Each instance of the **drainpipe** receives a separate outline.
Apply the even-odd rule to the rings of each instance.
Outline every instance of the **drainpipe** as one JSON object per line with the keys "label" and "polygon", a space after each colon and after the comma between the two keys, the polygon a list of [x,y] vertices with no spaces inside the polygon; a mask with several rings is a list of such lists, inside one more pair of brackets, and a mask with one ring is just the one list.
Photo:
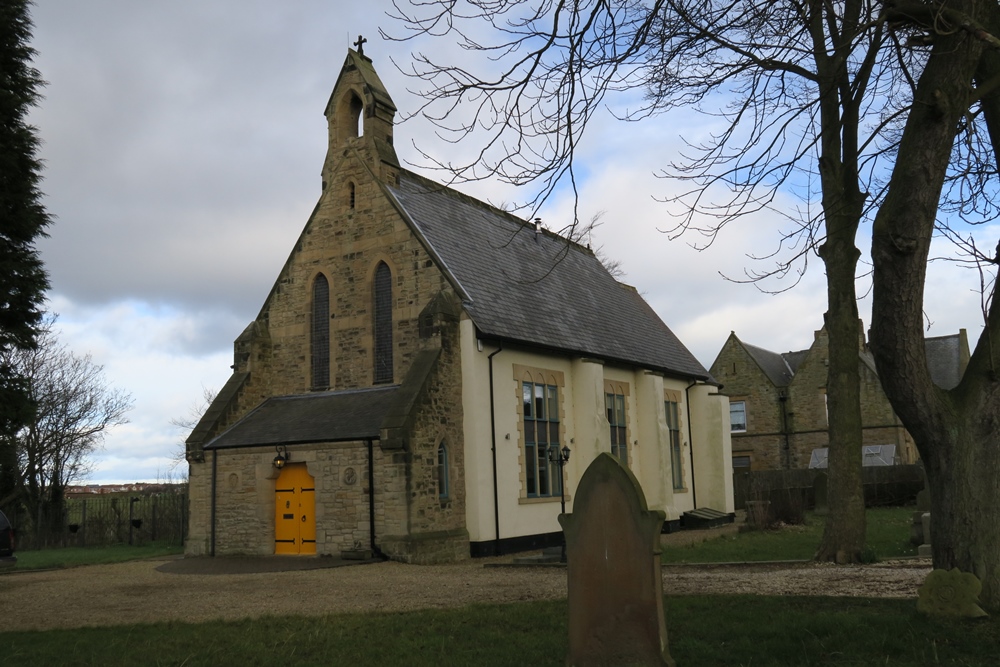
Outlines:
{"label": "drainpipe", "polygon": [[378,547],[376,543],[375,524],[374,489],[374,472],[373,441],[369,437],[366,441],[368,460],[369,517],[370,539],[370,545],[373,555],[383,560],[388,560],[388,558]]}
{"label": "drainpipe", "polygon": [[781,405],[782,419],[782,427],[784,438],[785,460],[785,468],[790,470],[790,448],[789,431],[787,421],[787,402],[788,396],[782,391],[779,395],[779,400]]}
{"label": "drainpipe", "polygon": [[497,454],[494,390],[493,357],[502,351],[502,340],[499,340],[497,350],[488,355],[489,373],[490,413],[491,435],[492,464],[495,533],[494,548],[493,556],[500,555],[500,541],[498,495]]}
{"label": "drainpipe", "polygon": [[693,509],[697,509],[696,486],[695,478],[694,459],[693,453],[694,447],[692,431],[691,408],[691,403],[689,391],[692,387],[698,384],[697,381],[693,381],[685,388],[685,397],[687,418],[689,449],[690,466],[691,472],[691,485]]}
{"label": "drainpipe", "polygon": [[212,471],[211,482],[211,506],[210,519],[211,525],[210,552],[210,556],[215,557],[216,539],[216,500],[217,478],[217,450],[213,449]]}

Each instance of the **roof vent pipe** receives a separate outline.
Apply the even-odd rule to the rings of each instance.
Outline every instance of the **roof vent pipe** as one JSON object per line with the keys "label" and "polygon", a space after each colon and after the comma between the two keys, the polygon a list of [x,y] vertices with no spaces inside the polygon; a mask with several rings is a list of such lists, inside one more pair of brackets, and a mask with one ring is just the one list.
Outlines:
{"label": "roof vent pipe", "polygon": [[536,244],[540,236],[541,224],[542,221],[540,217],[536,217],[534,220],[534,226],[535,238]]}

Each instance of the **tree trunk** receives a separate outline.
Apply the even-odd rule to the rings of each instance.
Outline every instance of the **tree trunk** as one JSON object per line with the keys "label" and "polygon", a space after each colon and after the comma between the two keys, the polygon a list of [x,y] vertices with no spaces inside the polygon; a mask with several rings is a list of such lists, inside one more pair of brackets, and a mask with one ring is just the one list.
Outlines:
{"label": "tree trunk", "polygon": [[[821,148],[818,162],[826,239],[818,251],[825,264],[827,281],[828,309],[824,316],[828,337],[827,403],[829,468],[828,489],[829,512],[821,542],[815,556],[817,560],[843,563],[860,562],[865,547],[866,531],[861,465],[862,426],[860,409],[859,324],[855,286],[857,264],[860,254],[855,245],[856,234],[863,214],[865,195],[860,191],[858,173],[859,139],[859,102],[868,83],[864,71],[852,72],[845,58],[835,54],[850,53],[862,11],[862,3],[848,3],[842,6],[842,31],[832,36],[828,29],[831,20],[836,21],[836,9],[822,3],[809,3],[809,28],[813,41],[817,78]],[[830,38],[835,43],[832,51],[827,48]]]}
{"label": "tree trunk", "polygon": [[932,503],[931,518],[931,543],[935,568],[956,569],[975,574],[983,584],[981,596],[982,606],[995,610],[1000,609],[1000,523],[997,518],[1000,472],[1000,414],[995,386],[989,397],[983,396],[985,405],[977,406],[981,412],[968,409],[955,420],[957,428],[953,433],[954,440],[933,447],[927,465],[935,470],[927,473]]}
{"label": "tree trunk", "polygon": [[860,255],[853,241],[860,213],[855,218],[849,210],[844,215],[827,218],[827,242],[819,249],[826,266],[828,301],[828,310],[824,317],[829,339],[827,395],[829,469],[828,490],[829,509],[822,539],[815,556],[815,560],[852,563],[861,561],[866,541],[866,521],[861,470],[862,464],[862,424],[860,407],[859,340],[860,333],[855,288],[856,263]]}
{"label": "tree trunk", "polygon": [[[914,439],[925,465],[931,496],[931,541],[935,567],[973,572],[982,582],[981,606],[1000,611],[1000,484],[1000,390],[993,364],[995,340],[1000,341],[1000,312],[992,303],[985,329],[960,385],[949,392],[936,387],[930,379],[923,337],[923,296],[928,255],[941,192],[959,121],[967,109],[973,74],[980,59],[981,43],[966,33],[957,31],[948,35],[938,35],[932,54],[918,83],[886,197],[874,223],[872,253],[874,268],[872,346],[882,384],[897,414]],[[971,2],[956,2],[952,9],[976,15]]]}

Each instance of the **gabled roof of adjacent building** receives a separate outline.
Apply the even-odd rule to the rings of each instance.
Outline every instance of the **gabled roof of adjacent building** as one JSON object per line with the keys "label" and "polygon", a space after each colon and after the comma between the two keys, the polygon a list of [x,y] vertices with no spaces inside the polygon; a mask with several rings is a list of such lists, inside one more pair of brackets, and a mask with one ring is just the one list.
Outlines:
{"label": "gabled roof of adjacent building", "polygon": [[463,300],[463,306],[483,336],[629,364],[691,378],[711,380],[711,376],[633,288],[616,281],[589,249],[543,229],[538,231],[523,220],[412,173],[403,170],[397,186],[386,187],[399,208],[447,274]]}
{"label": "gabled roof of adjacent building", "polygon": [[787,387],[794,375],[794,370],[786,360],[784,355],[780,354],[740,341],[744,348],[776,387]]}
{"label": "gabled roof of adjacent building", "polygon": [[[951,389],[958,385],[969,359],[969,349],[965,329],[961,329],[959,333],[945,336],[926,338],[925,343],[928,368],[933,382],[943,389]],[[776,388],[788,386],[798,368],[808,355],[811,349],[781,353],[776,353],[742,341],[733,332],[732,335],[754,360]],[[868,349],[861,349],[858,357],[873,373],[877,374],[874,358]]]}

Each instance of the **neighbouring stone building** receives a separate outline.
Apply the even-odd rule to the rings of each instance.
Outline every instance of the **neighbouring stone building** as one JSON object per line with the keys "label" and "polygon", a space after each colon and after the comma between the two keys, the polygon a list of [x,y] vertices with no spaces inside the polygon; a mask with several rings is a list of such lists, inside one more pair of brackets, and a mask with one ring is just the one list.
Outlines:
{"label": "neighbouring stone building", "polygon": [[[665,511],[672,527],[692,508],[733,512],[728,402],[710,376],[636,292],[615,280],[587,248],[400,167],[393,145],[395,107],[368,58],[350,49],[328,104],[329,146],[322,172],[323,192],[257,317],[235,341],[233,373],[187,441],[191,494],[188,554],[376,553],[407,562],[435,562],[526,549],[558,541],[561,492],[571,511],[573,490],[586,467],[601,451],[616,454],[639,478],[651,508]],[[557,455],[565,449],[572,455],[561,467]]]}
{"label": "neighbouring stone building", "polygon": [[[777,353],[744,342],[732,331],[711,368],[711,373],[722,385],[721,391],[730,398],[732,452],[734,469],[770,470],[806,468],[829,445],[826,394],[829,338],[825,328],[815,332],[812,347],[800,351]],[[866,453],[880,457],[889,452],[895,463],[915,463],[918,457],[913,441],[895,414],[881,386],[872,356],[867,346],[863,329],[859,321],[858,358],[860,372],[863,439]],[[968,363],[970,352],[965,328],[957,334],[925,339],[931,377],[942,388],[950,389],[957,385]]]}

